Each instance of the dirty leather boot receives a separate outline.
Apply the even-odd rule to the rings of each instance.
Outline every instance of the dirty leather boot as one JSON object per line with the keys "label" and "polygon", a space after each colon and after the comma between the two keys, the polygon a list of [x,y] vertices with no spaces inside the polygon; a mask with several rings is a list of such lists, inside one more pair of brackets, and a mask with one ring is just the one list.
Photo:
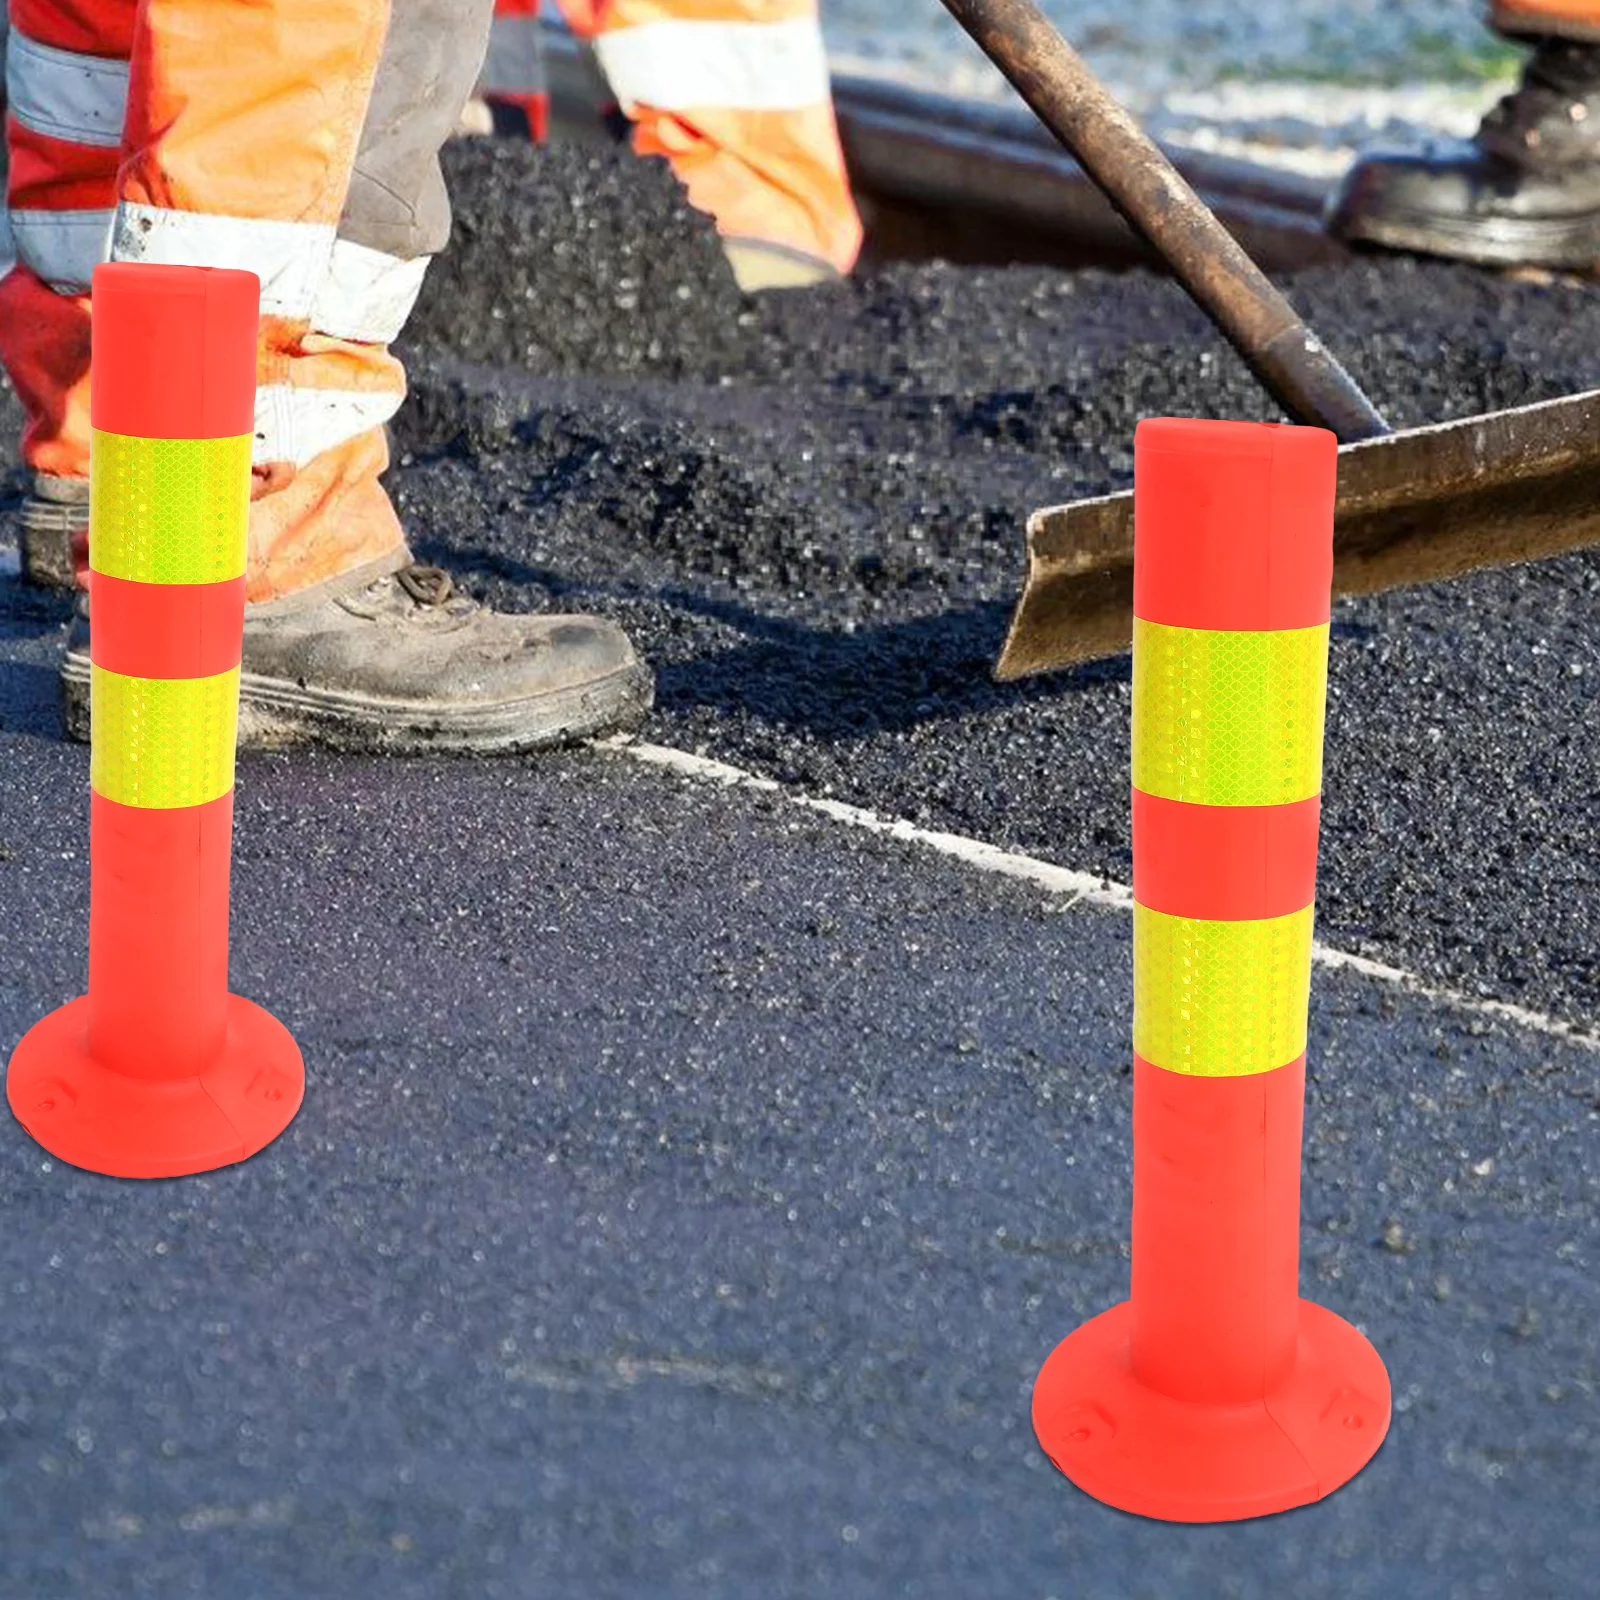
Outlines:
{"label": "dirty leather boot", "polygon": [[[599,618],[575,615],[515,615],[495,613],[456,593],[443,570],[412,564],[373,579],[371,571],[283,599],[246,607],[241,668],[239,746],[281,747],[307,741],[349,751],[512,753],[633,729],[652,704],[653,677],[618,626]],[[72,625],[61,677],[66,728],[70,738],[88,739],[90,716],[89,625],[85,601]]]}
{"label": "dirty leather boot", "polygon": [[1487,113],[1473,141],[1414,155],[1379,153],[1363,157],[1351,169],[1329,203],[1328,228],[1336,237],[1472,262],[1583,270],[1600,263],[1600,44],[1544,38],[1526,65],[1520,87]]}
{"label": "dirty leather boot", "polygon": [[20,537],[20,562],[23,581],[42,587],[70,591],[75,587],[75,573],[86,570],[89,517],[89,487],[88,480],[37,474],[22,507]]}

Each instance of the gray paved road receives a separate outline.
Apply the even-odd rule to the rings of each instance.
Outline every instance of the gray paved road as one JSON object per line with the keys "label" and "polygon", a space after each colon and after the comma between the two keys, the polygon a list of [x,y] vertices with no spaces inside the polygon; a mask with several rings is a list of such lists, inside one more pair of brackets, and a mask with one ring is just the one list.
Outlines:
{"label": "gray paved road", "polygon": [[[709,229],[686,216],[665,173],[590,153],[530,152],[504,142],[449,151],[459,237],[433,270],[410,331],[412,400],[397,419],[396,497],[419,549],[506,609],[601,608],[626,625],[659,672],[654,738],[710,753],[806,789],[1128,879],[1127,659],[998,686],[989,674],[1019,585],[1024,511],[1126,484],[1136,422],[1145,415],[1273,417],[1259,387],[1173,283],[1141,275],[909,266],[842,287],[746,303],[732,291]],[[1600,747],[1590,733],[1600,692],[1600,562],[1593,553],[1341,605],[1334,614],[1323,889],[1324,926],[1338,945],[1581,1023],[1600,1015]],[[1600,386],[1600,292],[1395,258],[1296,275],[1289,292],[1398,427],[1440,421]]]}
{"label": "gray paved road", "polygon": [[[576,755],[535,764],[387,766],[310,757],[246,759],[240,776],[234,982],[290,1021],[311,1065],[308,1104],[288,1136],[248,1166],[184,1183],[118,1184],[49,1163],[9,1120],[1,1125],[0,1595],[85,1600],[140,1594],[257,1600],[524,1600],[548,1596],[1339,1596],[1583,1596],[1595,1572],[1597,1101],[1595,1056],[1327,972],[1315,984],[1304,1284],[1367,1329],[1389,1359],[1399,1405],[1392,1437],[1364,1476],[1320,1507],[1236,1528],[1165,1528],[1099,1508],[1047,1467],[1026,1423],[1031,1375],[1057,1336],[1122,1292],[1127,1273],[1129,925],[754,797],[646,773],[616,756]],[[52,612],[21,607],[0,591],[0,1053],[83,978],[86,757],[48,738]]]}

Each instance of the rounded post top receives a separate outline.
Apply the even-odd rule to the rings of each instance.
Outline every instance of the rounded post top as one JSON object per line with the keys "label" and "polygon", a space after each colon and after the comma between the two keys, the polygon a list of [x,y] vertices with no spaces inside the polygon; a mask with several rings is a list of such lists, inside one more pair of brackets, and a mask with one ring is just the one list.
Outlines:
{"label": "rounded post top", "polygon": [[1135,435],[1135,523],[1134,612],[1141,619],[1169,626],[1236,631],[1275,630],[1315,626],[1329,621],[1333,562],[1332,540],[1338,442],[1331,431],[1315,427],[1162,417],[1141,421]]}
{"label": "rounded post top", "polygon": [[140,438],[203,439],[238,437],[253,432],[260,283],[255,273],[231,269],[113,262],[95,267],[92,290],[91,421],[96,430]]}

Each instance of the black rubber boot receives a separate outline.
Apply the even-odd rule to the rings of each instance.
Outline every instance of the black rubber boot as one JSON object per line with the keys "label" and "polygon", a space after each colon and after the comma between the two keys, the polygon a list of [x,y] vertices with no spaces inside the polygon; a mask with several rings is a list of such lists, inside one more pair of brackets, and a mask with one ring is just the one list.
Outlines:
{"label": "black rubber boot", "polygon": [[[620,629],[604,619],[574,615],[497,614],[454,592],[447,575],[435,567],[412,566],[247,608],[241,668],[239,745],[267,747],[314,743],[350,751],[513,753],[634,729],[652,705],[653,679]],[[70,632],[61,678],[68,736],[86,741],[90,730],[89,620],[83,604]]]}
{"label": "black rubber boot", "polygon": [[1528,60],[1520,87],[1488,113],[1473,141],[1414,155],[1375,153],[1358,160],[1329,202],[1328,229],[1342,239],[1479,263],[1585,270],[1600,264],[1600,44],[1544,39]]}

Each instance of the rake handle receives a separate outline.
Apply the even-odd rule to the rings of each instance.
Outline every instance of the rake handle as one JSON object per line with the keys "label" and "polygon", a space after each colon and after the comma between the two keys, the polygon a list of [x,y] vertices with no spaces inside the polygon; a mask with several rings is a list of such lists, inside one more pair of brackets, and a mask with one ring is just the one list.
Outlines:
{"label": "rake handle", "polygon": [[1391,429],[1360,388],[1214,216],[1159,149],[1030,0],[943,0],[943,4],[1001,71],[1042,122],[1069,151],[1124,218],[1164,260],[1183,286],[1239,353],[1273,399],[1297,422],[1327,427],[1344,443],[1388,434]]}

